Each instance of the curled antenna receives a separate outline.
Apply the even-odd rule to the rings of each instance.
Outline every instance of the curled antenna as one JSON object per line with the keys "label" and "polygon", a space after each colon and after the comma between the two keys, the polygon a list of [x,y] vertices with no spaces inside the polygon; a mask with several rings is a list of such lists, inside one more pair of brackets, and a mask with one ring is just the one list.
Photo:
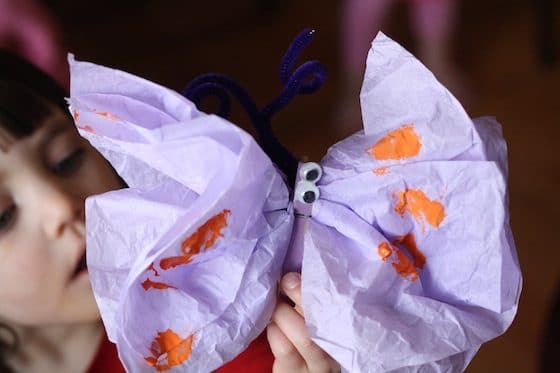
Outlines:
{"label": "curled antenna", "polygon": [[306,29],[297,36],[292,42],[281,60],[279,71],[280,80],[283,85],[283,91],[260,110],[252,98],[244,88],[231,78],[220,74],[203,74],[192,80],[183,91],[183,95],[199,106],[200,102],[207,97],[214,96],[218,98],[219,104],[217,115],[227,119],[230,113],[231,106],[229,94],[235,97],[247,113],[251,122],[257,133],[257,140],[265,152],[271,159],[286,175],[291,186],[295,183],[298,161],[276,138],[271,127],[271,120],[274,115],[290,103],[294,97],[301,94],[310,94],[318,90],[326,80],[326,69],[319,61],[308,61],[293,70],[296,60],[311,41],[315,30]]}

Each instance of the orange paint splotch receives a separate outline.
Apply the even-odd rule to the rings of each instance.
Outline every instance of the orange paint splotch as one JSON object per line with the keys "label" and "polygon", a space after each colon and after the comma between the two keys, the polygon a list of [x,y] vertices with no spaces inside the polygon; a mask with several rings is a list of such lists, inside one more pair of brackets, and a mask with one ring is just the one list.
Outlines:
{"label": "orange paint splotch", "polygon": [[422,145],[421,144],[419,137],[416,133],[412,124],[406,124],[395,130],[390,132],[382,138],[370,148],[367,151],[372,157],[378,160],[396,160],[414,157],[419,154]]}
{"label": "orange paint splotch", "polygon": [[378,250],[378,254],[383,261],[387,261],[391,256],[393,252],[393,250],[390,244],[386,242],[384,242],[379,245]]}
{"label": "orange paint splotch", "polygon": [[419,249],[416,242],[414,235],[409,233],[397,239],[392,242],[393,245],[398,245],[403,247],[406,249],[413,259],[415,267],[421,269],[425,266],[426,258],[423,254]]}
{"label": "orange paint splotch", "polygon": [[145,270],[148,271],[153,271],[155,276],[159,276],[159,274],[157,270],[155,269],[154,264],[155,263],[151,263],[149,267]]}
{"label": "orange paint splotch", "polygon": [[117,121],[121,119],[120,118],[113,114],[109,112],[105,112],[103,111],[101,112],[95,111],[95,114],[106,118],[113,121]]}
{"label": "orange paint splotch", "polygon": [[393,267],[399,275],[405,278],[411,276],[410,279],[412,281],[416,281],[418,278],[418,274],[416,269],[411,260],[400,250],[395,250],[397,256],[397,260],[391,263]]}
{"label": "orange paint splotch", "polygon": [[160,267],[165,270],[167,270],[175,267],[180,265],[184,265],[190,263],[194,254],[192,255],[183,255],[171,257],[162,258],[160,262]]}
{"label": "orange paint splotch", "polygon": [[232,211],[225,209],[223,211],[211,218],[182,242],[181,247],[182,255],[173,257],[163,258],[160,262],[160,267],[165,270],[181,265],[187,264],[191,262],[193,257],[198,254],[213,246],[219,237],[223,237],[222,231],[227,225],[227,218]]}
{"label": "orange paint splotch", "polygon": [[152,288],[155,289],[159,290],[163,290],[171,288],[173,289],[177,289],[177,288],[171,285],[166,284],[162,282],[155,282],[148,278],[144,281],[141,284],[145,291],[147,291]]}
{"label": "orange paint splotch", "polygon": [[166,371],[181,364],[188,359],[191,354],[194,340],[194,335],[190,335],[188,338],[183,339],[173,331],[169,329],[163,332],[158,332],[158,335],[154,339],[150,348],[150,351],[152,355],[144,358],[147,363],[158,371]]}
{"label": "orange paint splotch", "polygon": [[227,219],[231,212],[232,211],[226,209],[221,212],[210,219],[195,232],[182,242],[181,249],[185,254],[194,252],[198,253],[202,247],[207,248],[213,246],[218,238],[223,236],[221,232],[227,225]]}
{"label": "orange paint splotch", "polygon": [[391,170],[387,167],[378,167],[373,170],[373,173],[378,176],[380,176],[387,175],[390,171]]}
{"label": "orange paint splotch", "polygon": [[407,212],[409,212],[421,226],[424,232],[424,219],[432,226],[436,228],[441,224],[445,217],[445,210],[443,205],[439,202],[429,199],[424,192],[418,189],[407,189],[395,195],[398,200],[394,210],[402,216]]}
{"label": "orange paint splotch", "polygon": [[[391,264],[397,273],[404,278],[408,278],[412,281],[416,281],[418,278],[418,270],[420,270],[426,265],[426,258],[417,246],[414,236],[411,234],[407,234],[395,240],[391,243],[385,242],[381,243],[378,248],[378,254],[385,263],[391,259]],[[403,249],[407,251],[411,258],[403,251]]]}

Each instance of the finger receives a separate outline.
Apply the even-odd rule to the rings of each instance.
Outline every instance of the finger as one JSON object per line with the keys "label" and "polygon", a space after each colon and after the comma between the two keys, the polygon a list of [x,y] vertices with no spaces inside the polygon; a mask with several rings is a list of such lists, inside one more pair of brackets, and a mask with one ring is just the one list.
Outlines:
{"label": "finger", "polygon": [[282,332],[278,326],[272,322],[267,326],[267,336],[271,350],[275,358],[273,369],[273,373],[296,372],[303,371],[306,367],[305,361],[295,347],[290,341]]}
{"label": "finger", "polygon": [[309,338],[303,317],[287,304],[281,302],[278,304],[273,316],[272,320],[288,340],[292,343],[304,360],[307,367],[310,372],[332,372],[333,359]]}
{"label": "finger", "polygon": [[301,276],[299,273],[291,272],[283,276],[280,283],[282,290],[286,296],[288,296],[290,300],[294,302],[295,306],[294,307],[299,314],[303,316],[303,312],[301,294]]}

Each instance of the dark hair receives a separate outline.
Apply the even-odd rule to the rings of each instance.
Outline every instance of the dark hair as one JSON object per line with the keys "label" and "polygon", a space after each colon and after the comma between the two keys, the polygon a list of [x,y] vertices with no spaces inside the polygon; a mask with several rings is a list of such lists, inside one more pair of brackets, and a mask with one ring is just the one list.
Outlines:
{"label": "dark hair", "polygon": [[55,81],[35,67],[20,58],[0,49],[0,148],[5,140],[18,139],[30,135],[52,112],[52,106],[58,106],[67,114],[67,109],[65,101],[65,91]]}
{"label": "dark hair", "polygon": [[0,49],[0,80],[5,81],[12,81],[24,86],[33,91],[38,95],[47,99],[60,106],[61,108],[66,109],[65,97],[68,93],[49,76],[34,66],[19,57],[4,50]]}
{"label": "dark hair", "polygon": [[0,142],[5,141],[4,137],[11,137],[15,139],[19,139],[27,136],[33,133],[36,128],[47,118],[52,114],[52,108],[45,99],[43,99],[26,87],[16,82],[0,80]]}
{"label": "dark hair", "polygon": [[[50,77],[26,61],[0,48],[0,148],[7,137],[18,139],[30,135],[43,121],[46,117],[52,113],[52,105],[60,107],[64,113],[68,113],[65,100],[66,92]],[[17,333],[8,325],[0,323],[0,372],[14,372],[6,363],[6,357],[18,349],[18,340]]]}

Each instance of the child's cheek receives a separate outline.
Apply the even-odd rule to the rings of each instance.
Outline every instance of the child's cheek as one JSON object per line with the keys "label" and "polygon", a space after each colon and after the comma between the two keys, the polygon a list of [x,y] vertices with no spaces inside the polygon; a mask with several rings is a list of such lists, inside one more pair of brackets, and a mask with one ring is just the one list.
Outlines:
{"label": "child's cheek", "polygon": [[78,183],[82,185],[86,194],[85,197],[92,195],[104,193],[110,191],[119,189],[123,187],[121,180],[113,169],[109,164],[98,152],[93,149],[89,149],[80,173]]}

